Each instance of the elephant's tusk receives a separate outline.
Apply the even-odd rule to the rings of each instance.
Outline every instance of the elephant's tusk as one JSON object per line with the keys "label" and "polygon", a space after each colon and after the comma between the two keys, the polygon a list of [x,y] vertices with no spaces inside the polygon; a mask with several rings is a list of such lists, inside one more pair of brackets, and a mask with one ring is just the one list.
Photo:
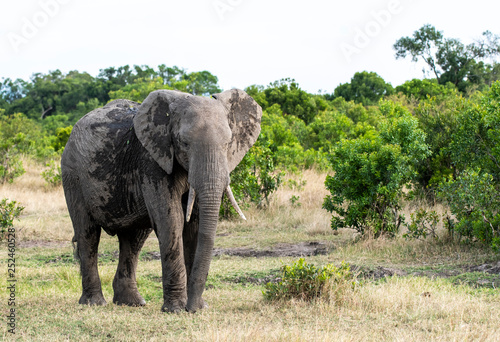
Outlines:
{"label": "elephant's tusk", "polygon": [[233,207],[241,217],[244,220],[246,220],[246,218],[241,210],[238,205],[231,190],[230,185],[228,185],[226,189],[226,193]]}
{"label": "elephant's tusk", "polygon": [[196,194],[194,188],[190,186],[190,190],[189,193],[187,206],[186,211],[186,222],[189,222],[193,207]]}

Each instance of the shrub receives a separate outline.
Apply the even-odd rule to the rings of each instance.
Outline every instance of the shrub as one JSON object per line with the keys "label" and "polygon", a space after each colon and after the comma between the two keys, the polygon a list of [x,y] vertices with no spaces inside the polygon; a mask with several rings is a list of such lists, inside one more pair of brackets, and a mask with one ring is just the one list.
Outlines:
{"label": "shrub", "polygon": [[337,144],[329,158],[335,175],[327,177],[325,184],[330,193],[325,199],[323,208],[335,214],[332,218],[331,225],[334,230],[345,227],[351,227],[364,234],[370,228],[375,237],[385,233],[391,235],[398,231],[400,224],[404,221],[404,217],[399,214],[402,200],[408,197],[403,191],[404,187],[411,188],[411,182],[416,175],[415,165],[429,154],[424,132],[418,128],[418,121],[401,105],[386,101],[381,103],[381,111],[386,118],[379,126],[380,132],[372,138],[367,136],[351,140],[343,140]]}
{"label": "shrub", "polygon": [[468,169],[461,173],[455,180],[451,179],[441,184],[439,196],[447,201],[450,207],[451,213],[455,216],[455,220],[450,219],[449,228],[458,233],[460,237],[464,237],[472,241],[476,241],[487,244],[495,250],[500,250],[500,197],[497,184],[494,183],[493,176],[478,168],[476,169]]}
{"label": "shrub", "polygon": [[20,154],[17,145],[24,139],[24,135],[20,133],[12,139],[6,139],[0,142],[0,183],[2,184],[6,182],[12,183],[15,178],[22,175],[25,171],[23,167],[22,163],[20,159]]}
{"label": "shrub", "polygon": [[307,263],[304,258],[301,258],[291,265],[283,265],[281,270],[282,272],[281,280],[277,283],[267,283],[263,292],[264,298],[269,301],[282,300],[288,300],[293,298],[307,300],[311,300],[319,297],[326,298],[337,297],[339,297],[347,290],[353,290],[358,284],[356,277],[351,271],[349,265],[343,262],[339,268],[331,264],[319,268]]}
{"label": "shrub", "polygon": [[447,201],[450,207],[451,213],[455,216],[455,220],[450,219],[448,223],[449,229],[470,240],[487,244],[496,250],[500,250],[500,198],[499,194],[500,186],[500,81],[496,81],[485,95],[481,95],[478,101],[470,101],[466,103],[464,109],[457,117],[457,128],[452,137],[452,141],[449,148],[452,161],[456,168],[456,178],[441,182],[439,196]]}
{"label": "shrub", "polygon": [[41,175],[43,178],[48,184],[48,185],[53,187],[60,186],[62,183],[62,179],[60,163],[57,163],[53,160],[52,160],[46,164],[47,169],[43,171],[42,171]]}
{"label": "shrub", "polygon": [[459,171],[469,168],[479,167],[493,176],[496,182],[500,182],[500,81],[496,81],[492,86],[489,92],[482,96],[479,104],[472,102],[467,103],[464,109],[457,117],[457,128],[452,137],[452,141],[450,147],[452,160]]}
{"label": "shrub", "polygon": [[438,240],[437,229],[437,225],[439,222],[439,218],[438,214],[434,211],[429,212],[422,208],[419,209],[419,210],[411,214],[410,223],[403,224],[407,227],[408,231],[407,233],[403,234],[403,237],[407,239],[418,239],[423,238],[424,240],[427,236],[431,236],[434,239]]}
{"label": "shrub", "polygon": [[9,232],[12,232],[14,226],[13,224],[14,220],[18,218],[24,208],[24,207],[18,205],[16,201],[9,201],[6,197],[0,201],[0,241],[4,241],[7,237]]}
{"label": "shrub", "polygon": [[56,134],[51,145],[54,149],[54,150],[62,153],[71,133],[73,126],[66,126],[68,127],[61,128],[61,127],[56,129]]}
{"label": "shrub", "polygon": [[[235,198],[238,202],[243,204],[254,203],[260,208],[267,206],[269,202],[269,196],[277,190],[282,181],[284,173],[276,171],[271,152],[268,147],[261,144],[255,144],[249,151],[243,159],[231,173],[231,187]],[[237,214],[232,206],[226,196],[225,196],[222,202],[220,210],[220,215],[225,219],[236,216]]]}
{"label": "shrub", "polygon": [[10,116],[0,117],[0,141],[12,141],[18,153],[31,155],[43,159],[54,154],[54,150],[50,145],[50,138],[45,135],[40,124],[35,121],[28,118],[19,112]]}

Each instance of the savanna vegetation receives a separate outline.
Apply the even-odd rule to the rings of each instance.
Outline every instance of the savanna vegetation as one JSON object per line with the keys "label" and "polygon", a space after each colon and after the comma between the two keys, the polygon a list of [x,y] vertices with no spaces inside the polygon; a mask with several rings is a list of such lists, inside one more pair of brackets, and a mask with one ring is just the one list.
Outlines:
{"label": "savanna vegetation", "polygon": [[[500,302],[500,197],[500,64],[494,60],[500,53],[499,37],[485,31],[481,39],[467,46],[428,25],[395,42],[396,58],[423,59],[432,78],[414,79],[394,87],[374,72],[357,72],[348,83],[339,85],[332,94],[309,94],[294,79],[281,79],[266,86],[252,85],[244,89],[264,108],[260,138],[231,175],[232,191],[249,218],[245,223],[237,219],[230,204],[223,201],[214,257],[205,294],[211,308],[196,314],[169,315],[160,313],[162,294],[157,242],[153,236],[145,244],[138,269],[138,288],[149,305],[139,308],[115,307],[85,307],[76,305],[82,286],[71,248],[72,227],[62,193],[59,160],[74,123],[88,112],[118,97],[140,102],[154,89],[175,89],[206,97],[221,90],[216,76],[207,71],[190,72],[178,67],[125,66],[105,68],[95,77],[81,71],[37,73],[28,80],[0,80],[0,177],[1,243],[6,245],[8,229],[16,228],[17,326],[15,336],[2,324],[2,337],[23,340],[312,340],[492,340],[499,336]],[[112,298],[112,281],[117,262],[117,239],[104,234],[100,249],[100,271],[105,298]],[[300,251],[257,257],[265,253],[304,245],[319,246],[300,260]],[[2,298],[7,298],[7,281],[1,278]],[[7,270],[6,255],[0,261]],[[1,302],[7,313],[6,299]]]}

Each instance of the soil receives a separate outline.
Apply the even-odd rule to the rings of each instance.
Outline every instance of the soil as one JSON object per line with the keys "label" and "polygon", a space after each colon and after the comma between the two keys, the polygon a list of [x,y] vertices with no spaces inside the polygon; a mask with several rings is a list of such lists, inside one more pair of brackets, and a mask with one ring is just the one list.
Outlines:
{"label": "soil", "polygon": [[[428,267],[411,271],[399,268],[380,266],[369,267],[365,266],[351,265],[351,270],[361,278],[369,280],[378,281],[390,276],[420,276],[432,278],[454,278],[453,282],[457,284],[466,284],[475,287],[485,287],[496,288],[500,287],[500,261],[478,265],[464,265],[449,269],[441,267]],[[232,256],[261,258],[266,257],[301,257],[319,255],[326,255],[334,249],[332,242],[316,241],[314,242],[303,242],[295,244],[280,243],[268,249],[257,249],[244,247],[230,248],[214,248],[213,256],[227,255]],[[232,282],[239,283],[262,284],[279,281],[280,270],[275,270],[265,277],[241,276],[229,280]],[[32,241],[21,241],[18,246],[24,248],[43,247],[69,247],[72,243],[64,241],[51,241],[36,240]],[[160,254],[157,250],[150,252],[142,252],[141,260],[160,260]],[[108,258],[115,262],[118,258],[118,250],[111,253],[100,253],[99,257]],[[57,262],[62,260],[53,260]]]}
{"label": "soil", "polygon": [[282,243],[276,244],[273,248],[269,249],[259,250],[251,248],[217,248],[213,250],[213,256],[218,256],[225,255],[245,257],[298,257],[320,255],[325,255],[334,249],[332,245],[325,242],[304,242],[296,244],[290,244]]}

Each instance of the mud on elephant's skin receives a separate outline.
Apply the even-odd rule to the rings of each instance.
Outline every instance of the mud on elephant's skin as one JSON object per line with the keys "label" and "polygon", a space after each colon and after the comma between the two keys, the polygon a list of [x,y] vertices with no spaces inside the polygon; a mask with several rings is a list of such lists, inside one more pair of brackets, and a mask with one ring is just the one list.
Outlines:
{"label": "mud on elephant's skin", "polygon": [[97,252],[102,227],[108,234],[118,235],[120,250],[117,270],[113,283],[113,303],[136,306],[146,304],[137,289],[136,270],[139,252],[152,230],[156,232],[160,247],[164,300],[162,311],[175,312],[186,310],[193,312],[206,306],[202,296],[211,261],[220,204],[224,192],[228,196],[238,212],[243,216],[231,193],[229,173],[237,166],[260,133],[261,107],[244,91],[234,89],[207,97],[199,97],[176,91],[160,90],[151,93],[141,105],[127,100],[116,100],[85,115],[74,127],[62,157],[62,174],[64,191],[74,230],[75,255],[79,258],[83,289],[80,304],[106,305],[97,268]]}

